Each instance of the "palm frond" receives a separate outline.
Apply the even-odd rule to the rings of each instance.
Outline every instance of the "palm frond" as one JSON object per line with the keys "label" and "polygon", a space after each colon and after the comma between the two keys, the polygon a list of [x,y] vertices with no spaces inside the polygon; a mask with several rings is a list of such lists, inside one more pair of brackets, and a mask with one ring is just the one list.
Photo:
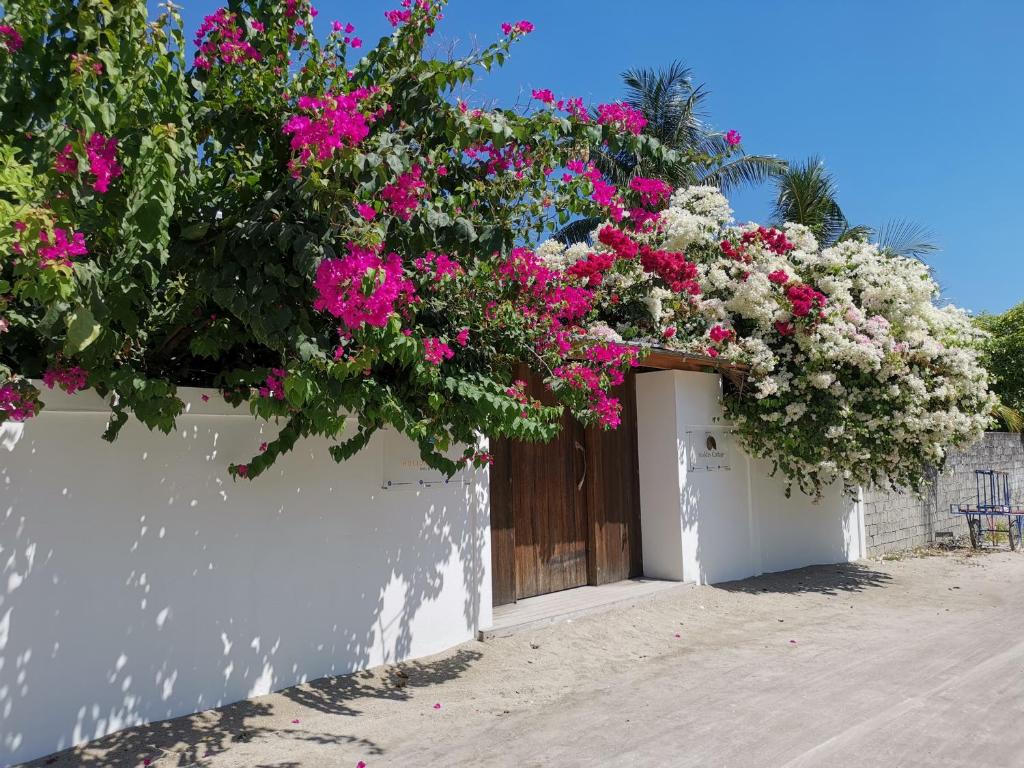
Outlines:
{"label": "palm frond", "polygon": [[873,228],[865,225],[849,226],[839,234],[835,241],[837,243],[850,240],[866,240],[871,238],[875,232]]}
{"label": "palm frond", "polygon": [[591,243],[591,233],[600,225],[601,219],[594,217],[586,217],[571,222],[558,230],[554,234],[554,238],[565,245],[568,246],[578,243]]}
{"label": "palm frond", "polygon": [[1017,410],[998,401],[992,411],[993,418],[1002,424],[1007,432],[1018,433],[1024,431],[1024,414]]}
{"label": "palm frond", "polygon": [[792,222],[807,226],[823,245],[831,245],[849,228],[849,224],[837,201],[837,186],[834,178],[826,169],[822,161],[817,157],[812,156],[802,163],[791,163],[786,171],[775,177],[777,192],[772,218],[777,225]]}
{"label": "palm frond", "polygon": [[788,167],[787,162],[771,156],[755,155],[741,155],[719,166],[707,170],[700,175],[700,183],[713,185],[718,187],[727,194],[738,187],[745,185],[761,183],[786,171]]}
{"label": "palm frond", "polygon": [[910,257],[919,259],[928,254],[938,251],[939,247],[934,240],[934,233],[928,228],[905,219],[894,219],[885,223],[878,231],[878,242],[880,250],[894,255]]}

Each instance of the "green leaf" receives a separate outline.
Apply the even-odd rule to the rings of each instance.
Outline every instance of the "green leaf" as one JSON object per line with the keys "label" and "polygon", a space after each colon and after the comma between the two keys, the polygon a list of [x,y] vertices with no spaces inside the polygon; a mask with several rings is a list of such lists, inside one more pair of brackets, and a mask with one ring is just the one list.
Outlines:
{"label": "green leaf", "polygon": [[67,332],[65,344],[65,352],[71,354],[80,352],[94,342],[102,330],[102,326],[96,321],[90,309],[86,307],[78,307],[67,317]]}

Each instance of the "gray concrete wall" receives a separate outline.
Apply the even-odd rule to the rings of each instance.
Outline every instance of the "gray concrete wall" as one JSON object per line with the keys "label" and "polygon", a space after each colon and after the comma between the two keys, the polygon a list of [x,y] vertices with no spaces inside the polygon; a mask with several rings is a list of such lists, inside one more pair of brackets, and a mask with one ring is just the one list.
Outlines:
{"label": "gray concrete wall", "polygon": [[976,495],[974,470],[990,468],[1009,472],[1013,503],[1024,506],[1024,442],[1019,434],[989,432],[981,441],[966,449],[952,453],[942,474],[933,473],[928,487],[922,497],[880,489],[864,489],[864,512],[867,555],[872,556],[932,544],[936,531],[951,531],[957,536],[967,536],[964,518],[950,514],[950,504],[974,503]]}

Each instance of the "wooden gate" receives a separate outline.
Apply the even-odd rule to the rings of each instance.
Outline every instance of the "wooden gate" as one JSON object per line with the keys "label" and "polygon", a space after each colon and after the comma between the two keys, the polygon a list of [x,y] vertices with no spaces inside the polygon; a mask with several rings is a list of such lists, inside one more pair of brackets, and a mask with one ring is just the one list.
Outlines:
{"label": "wooden gate", "polygon": [[[616,393],[622,403],[622,424],[615,430],[585,429],[569,416],[564,416],[560,435],[547,445],[492,439],[491,500],[493,594],[495,605],[587,584],[601,584],[642,574],[639,509],[635,383],[631,375]],[[528,394],[550,403],[550,397],[537,377],[528,378]]]}

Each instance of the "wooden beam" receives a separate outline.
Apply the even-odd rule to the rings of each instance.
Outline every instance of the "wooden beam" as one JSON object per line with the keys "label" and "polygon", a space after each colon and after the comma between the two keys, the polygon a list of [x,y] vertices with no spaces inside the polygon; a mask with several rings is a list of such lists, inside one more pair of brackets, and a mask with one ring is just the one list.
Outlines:
{"label": "wooden beam", "polygon": [[650,353],[639,361],[639,367],[644,368],[706,372],[739,372],[747,370],[745,366],[724,362],[710,356],[684,353],[657,347],[651,349]]}

